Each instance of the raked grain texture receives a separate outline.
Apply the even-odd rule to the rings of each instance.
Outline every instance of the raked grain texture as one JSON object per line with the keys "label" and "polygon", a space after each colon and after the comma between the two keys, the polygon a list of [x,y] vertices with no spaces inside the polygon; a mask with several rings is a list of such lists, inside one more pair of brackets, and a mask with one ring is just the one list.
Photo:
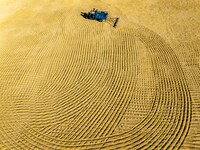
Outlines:
{"label": "raked grain texture", "polygon": [[[61,0],[57,1],[47,0],[40,1],[32,0],[26,1],[0,0],[0,149],[11,150],[36,149],[43,150],[88,149],[93,150],[106,149],[121,150],[142,149],[150,150],[157,149],[171,149],[196,150],[200,149],[200,13],[200,1],[196,0],[185,1],[173,0],[109,0]],[[100,22],[83,18],[80,14],[91,10],[93,8],[108,11],[110,17],[120,17],[118,27],[113,28],[111,20]]]}

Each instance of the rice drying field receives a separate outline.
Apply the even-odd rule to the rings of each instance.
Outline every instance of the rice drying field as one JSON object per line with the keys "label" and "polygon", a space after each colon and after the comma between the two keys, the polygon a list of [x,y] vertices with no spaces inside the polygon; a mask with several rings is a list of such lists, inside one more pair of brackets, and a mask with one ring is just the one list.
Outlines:
{"label": "rice drying field", "polygon": [[[0,0],[0,150],[66,150],[83,149],[92,150],[107,149],[111,150],[158,149],[169,149],[196,150],[200,149],[200,8],[200,1],[196,0],[185,1],[173,0],[122,0],[61,0],[57,1],[47,0],[40,1],[30,0]],[[109,20],[100,22],[83,18],[80,14],[91,10],[93,8],[109,12],[109,18],[120,17],[118,25],[114,28]]]}

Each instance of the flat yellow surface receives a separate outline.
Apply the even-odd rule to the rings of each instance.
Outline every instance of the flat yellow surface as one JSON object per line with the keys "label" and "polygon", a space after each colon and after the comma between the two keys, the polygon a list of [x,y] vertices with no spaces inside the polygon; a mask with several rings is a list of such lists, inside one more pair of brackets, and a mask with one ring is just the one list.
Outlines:
{"label": "flat yellow surface", "polygon": [[[0,0],[0,149],[46,149],[58,150],[63,149],[123,149],[149,149],[200,149],[200,36],[200,2],[196,0],[183,1],[177,0],[63,0],[56,1],[48,0],[41,1],[37,0]],[[112,19],[102,22],[85,19],[80,14],[91,10],[93,8],[108,11],[109,18],[120,17],[117,28],[112,28]]]}

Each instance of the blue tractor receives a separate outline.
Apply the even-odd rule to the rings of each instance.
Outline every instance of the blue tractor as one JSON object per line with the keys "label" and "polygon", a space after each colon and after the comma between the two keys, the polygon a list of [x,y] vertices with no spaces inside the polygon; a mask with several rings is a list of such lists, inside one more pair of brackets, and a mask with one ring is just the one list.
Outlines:
{"label": "blue tractor", "polygon": [[100,22],[102,22],[102,21],[107,19],[108,15],[108,13],[103,11],[99,11],[95,9],[91,10],[89,13],[88,11],[87,18],[89,19],[96,20]]}
{"label": "blue tractor", "polygon": [[119,18],[112,18],[108,17],[108,12],[104,11],[98,11],[98,10],[94,8],[89,12],[87,13],[81,12],[81,14],[84,18],[94,20],[98,20],[96,21],[103,22],[101,21],[107,20],[107,22],[110,22],[114,24],[113,27],[116,27],[119,20]]}

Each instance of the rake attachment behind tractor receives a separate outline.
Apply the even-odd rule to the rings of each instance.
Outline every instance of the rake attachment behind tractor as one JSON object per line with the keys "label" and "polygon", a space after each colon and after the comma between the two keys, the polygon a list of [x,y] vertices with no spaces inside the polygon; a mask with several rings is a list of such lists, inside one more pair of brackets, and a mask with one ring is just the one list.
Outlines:
{"label": "rake attachment behind tractor", "polygon": [[119,21],[119,20],[118,16],[117,18],[112,18],[108,17],[107,20],[107,22],[113,25],[113,27],[116,27]]}

